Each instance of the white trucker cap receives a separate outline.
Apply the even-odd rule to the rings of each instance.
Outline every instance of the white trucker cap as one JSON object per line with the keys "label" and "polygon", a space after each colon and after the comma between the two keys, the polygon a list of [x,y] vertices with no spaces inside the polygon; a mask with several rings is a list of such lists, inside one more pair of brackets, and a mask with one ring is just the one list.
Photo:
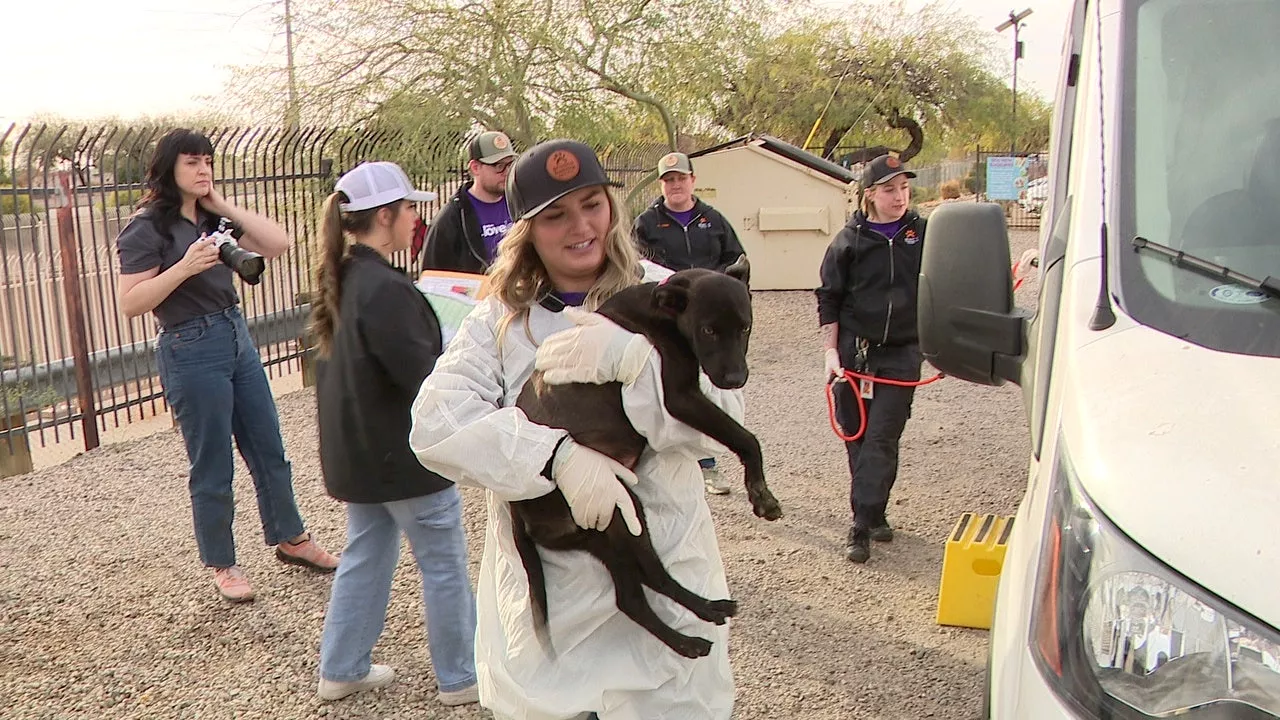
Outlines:
{"label": "white trucker cap", "polygon": [[415,189],[406,173],[395,163],[383,161],[362,163],[340,177],[334,189],[345,193],[350,202],[338,204],[341,211],[352,212],[375,208],[397,201],[406,199],[417,202],[434,201],[437,197],[437,193]]}

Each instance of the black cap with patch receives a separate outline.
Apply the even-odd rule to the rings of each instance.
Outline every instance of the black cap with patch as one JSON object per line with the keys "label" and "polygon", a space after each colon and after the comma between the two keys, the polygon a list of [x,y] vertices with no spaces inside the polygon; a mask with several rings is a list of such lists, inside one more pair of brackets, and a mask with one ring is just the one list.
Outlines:
{"label": "black cap with patch", "polygon": [[526,219],[539,213],[552,203],[573,191],[586,187],[601,185],[622,186],[609,179],[593,149],[582,142],[564,139],[557,139],[543,142],[529,149],[516,160],[507,180],[506,201],[513,220]]}
{"label": "black cap with patch", "polygon": [[863,190],[873,185],[881,184],[899,175],[904,175],[909,178],[917,178],[916,174],[906,169],[902,162],[895,156],[885,154],[874,159],[867,164],[863,171],[860,186]]}

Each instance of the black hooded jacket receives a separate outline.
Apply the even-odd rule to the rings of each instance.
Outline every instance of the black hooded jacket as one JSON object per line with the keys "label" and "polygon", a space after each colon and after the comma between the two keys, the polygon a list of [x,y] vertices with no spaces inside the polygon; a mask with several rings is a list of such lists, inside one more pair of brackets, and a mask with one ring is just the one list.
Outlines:
{"label": "black hooded jacket", "polygon": [[895,346],[913,345],[918,342],[917,313],[917,292],[926,222],[916,211],[908,210],[896,235],[891,239],[867,226],[867,216],[859,210],[835,237],[827,249],[820,270],[820,287],[816,289],[820,324],[838,323],[841,356],[862,337],[872,345]]}
{"label": "black hooded jacket", "polygon": [[474,182],[466,182],[431,221],[426,237],[421,268],[482,274],[487,272],[489,265],[478,218],[469,197],[469,191]]}
{"label": "black hooded jacket", "polygon": [[692,268],[704,268],[723,272],[730,265],[737,261],[744,252],[733,228],[723,215],[701,200],[696,198],[689,226],[684,228],[670,213],[660,196],[650,207],[636,218],[633,228],[633,237],[641,254],[659,264],[676,271]]}

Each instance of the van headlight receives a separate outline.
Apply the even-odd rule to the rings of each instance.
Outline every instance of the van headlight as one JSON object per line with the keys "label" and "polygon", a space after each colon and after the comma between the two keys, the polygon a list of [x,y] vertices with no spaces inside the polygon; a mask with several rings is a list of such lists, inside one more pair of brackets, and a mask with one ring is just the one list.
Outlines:
{"label": "van headlight", "polygon": [[[1031,631],[1032,655],[1054,691],[1085,716],[1125,720],[1176,716],[1187,720],[1280,718],[1280,632],[1219,599],[1148,554],[1104,517],[1084,494],[1061,443],[1037,584]],[[1274,583],[1276,578],[1252,578],[1242,582]]]}

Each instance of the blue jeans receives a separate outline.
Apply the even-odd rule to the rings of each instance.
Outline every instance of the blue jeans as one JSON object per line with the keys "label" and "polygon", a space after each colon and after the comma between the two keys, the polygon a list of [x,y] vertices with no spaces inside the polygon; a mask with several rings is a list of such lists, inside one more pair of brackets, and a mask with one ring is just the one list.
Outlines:
{"label": "blue jeans", "polygon": [[162,331],[157,339],[157,362],[163,390],[185,441],[189,463],[189,486],[196,539],[202,564],[212,567],[227,567],[237,564],[232,529],[234,514],[232,437],[251,474],[266,545],[276,545],[305,531],[293,494],[290,463],[285,456],[275,403],[259,355],[241,313],[235,307],[193,319]]}
{"label": "blue jeans", "polygon": [[455,486],[428,495],[382,504],[347,503],[347,541],[333,585],[321,639],[320,676],[326,680],[347,682],[362,679],[370,670],[372,648],[383,630],[393,577],[400,555],[401,531],[407,536],[421,574],[429,654],[441,692],[454,692],[477,684],[474,648],[476,621],[475,602],[467,572],[467,548],[462,524],[461,495]]}
{"label": "blue jeans", "polygon": [[712,458],[706,458],[699,460],[699,466],[703,469],[707,469],[716,467],[716,460],[713,456]]}

